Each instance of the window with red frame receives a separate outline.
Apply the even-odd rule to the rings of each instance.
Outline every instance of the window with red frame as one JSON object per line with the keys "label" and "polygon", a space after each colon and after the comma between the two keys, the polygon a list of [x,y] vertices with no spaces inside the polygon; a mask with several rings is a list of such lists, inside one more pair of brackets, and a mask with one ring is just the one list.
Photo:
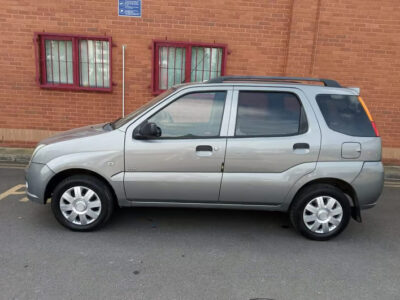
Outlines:
{"label": "window with red frame", "polygon": [[111,91],[112,86],[111,77],[111,38],[107,37],[90,37],[71,35],[37,34],[38,49],[37,54],[38,81],[41,87],[46,88],[55,88],[81,90]]}
{"label": "window with red frame", "polygon": [[199,82],[211,79],[225,74],[226,45],[218,44],[189,43],[177,42],[155,41],[153,47],[154,51],[153,90],[154,93],[159,93],[167,89],[176,84],[187,82]]}

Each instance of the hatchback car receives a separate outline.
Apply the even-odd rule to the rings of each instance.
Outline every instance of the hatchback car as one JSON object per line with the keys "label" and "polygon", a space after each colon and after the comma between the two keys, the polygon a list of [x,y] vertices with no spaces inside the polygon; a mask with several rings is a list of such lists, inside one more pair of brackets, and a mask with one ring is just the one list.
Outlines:
{"label": "hatchback car", "polygon": [[373,207],[382,192],[384,175],[381,160],[381,140],[373,120],[356,88],[344,88],[334,80],[306,78],[224,76],[203,83],[185,84],[173,87],[129,115],[113,122],[71,130],[41,141],[35,150],[26,172],[27,194],[30,200],[44,204],[51,198],[51,206],[57,220],[67,228],[79,231],[93,230],[105,224],[112,214],[115,205],[122,207],[136,207],[140,206],[249,209],[288,212],[294,227],[303,235],[313,240],[327,240],[343,232],[351,217],[361,222],[360,210]]}

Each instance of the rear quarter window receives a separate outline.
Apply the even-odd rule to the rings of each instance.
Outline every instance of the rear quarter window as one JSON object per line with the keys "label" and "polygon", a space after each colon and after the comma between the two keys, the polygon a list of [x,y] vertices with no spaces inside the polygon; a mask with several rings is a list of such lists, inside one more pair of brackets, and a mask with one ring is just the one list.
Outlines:
{"label": "rear quarter window", "polygon": [[374,137],[376,136],[370,120],[369,119],[357,96],[351,95],[323,94],[316,95],[316,100],[323,116],[329,128],[337,132],[352,136],[367,137]]}

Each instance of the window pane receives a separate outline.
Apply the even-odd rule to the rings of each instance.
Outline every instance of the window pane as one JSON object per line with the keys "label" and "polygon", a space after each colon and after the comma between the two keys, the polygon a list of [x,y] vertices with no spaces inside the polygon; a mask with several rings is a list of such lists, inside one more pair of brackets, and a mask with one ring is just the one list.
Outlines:
{"label": "window pane", "polygon": [[167,55],[168,51],[168,47],[160,47],[159,50],[159,63],[160,69],[159,82],[159,86],[161,90],[167,89],[167,71],[168,59]]}
{"label": "window pane", "polygon": [[180,48],[176,48],[176,58],[175,77],[175,81],[176,83],[180,83],[184,82],[185,63],[185,57],[183,54],[185,49]]}
{"label": "window pane", "polygon": [[101,45],[102,53],[101,67],[103,71],[103,87],[107,87],[106,88],[110,87],[110,66],[111,62],[110,61],[110,57],[109,46],[110,46],[108,41],[103,41],[101,42],[102,46]]}
{"label": "window pane", "polygon": [[168,56],[169,67],[168,70],[168,88],[174,85],[175,65],[176,64],[175,57],[175,48],[171,47],[169,47]]}
{"label": "window pane", "polygon": [[96,80],[95,75],[95,67],[94,69],[95,64],[94,47],[94,41],[90,40],[87,41],[88,48],[89,70],[89,86],[94,87],[96,86],[95,81]]}
{"label": "window pane", "polygon": [[63,84],[73,84],[72,45],[72,41],[56,40],[45,40],[46,62],[46,75],[48,83]]}
{"label": "window pane", "polygon": [[[95,70],[96,80],[97,86],[103,86],[104,76],[103,72],[102,63],[97,63],[95,66]],[[102,62],[103,57],[102,46],[102,41],[95,41],[95,61],[98,62]]]}
{"label": "window pane", "polygon": [[46,59],[46,72],[47,82],[52,83],[53,81],[53,71],[52,73],[53,58],[51,48],[51,41],[49,40],[45,40]]}
{"label": "window pane", "polygon": [[73,58],[72,41],[67,41],[66,44],[66,50],[65,48],[66,54],[66,62],[67,68],[66,66],[67,72],[68,84],[73,84]]}
{"label": "window pane", "polygon": [[188,138],[193,137],[215,137],[219,135],[223,112],[226,95],[226,92],[214,92],[210,93],[194,93],[183,96],[166,107],[151,117],[148,121],[156,123],[161,129],[162,133],[161,137],[184,137]]}
{"label": "window pane", "polygon": [[184,74],[185,70],[185,61],[186,49],[179,47],[159,47],[159,63],[160,70],[159,77],[159,89],[163,90],[169,88],[174,85],[184,82],[185,78]]}
{"label": "window pane", "polygon": [[195,47],[192,47],[191,68],[191,82],[199,82],[217,77],[221,75],[222,48]]}
{"label": "window pane", "polygon": [[60,66],[60,82],[63,84],[71,84],[73,83],[72,56],[72,41],[59,41]]}
{"label": "window pane", "polygon": [[211,68],[211,74],[210,79],[221,76],[221,75],[222,49],[220,48],[212,48]]}
{"label": "window pane", "polygon": [[372,137],[376,137],[374,130],[370,121],[357,97],[352,95],[337,95],[321,94],[316,97],[319,107],[329,128],[335,131],[345,134],[353,136]]}
{"label": "window pane", "polygon": [[305,131],[306,126],[299,124],[306,122],[305,116],[298,98],[293,94],[289,93],[267,92],[240,92],[239,96],[236,127],[235,132],[235,136],[281,136],[298,134]]}
{"label": "window pane", "polygon": [[80,85],[83,86],[89,86],[88,58],[87,41],[82,39],[79,43],[79,47],[80,69]]}
{"label": "window pane", "polygon": [[110,87],[109,68],[109,41],[83,40],[79,40],[79,54],[80,76],[80,85],[86,87]]}
{"label": "window pane", "polygon": [[51,49],[50,49],[52,56],[52,66],[53,82],[56,83],[60,83],[59,64],[59,58],[58,45],[58,41],[51,41]]}

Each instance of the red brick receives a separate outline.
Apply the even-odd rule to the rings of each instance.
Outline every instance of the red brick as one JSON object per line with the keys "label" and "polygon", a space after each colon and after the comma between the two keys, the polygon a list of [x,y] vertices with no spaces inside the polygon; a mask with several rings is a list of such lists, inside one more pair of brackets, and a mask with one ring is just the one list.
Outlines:
{"label": "red brick", "polygon": [[[6,128],[62,130],[117,118],[121,112],[121,71],[122,67],[121,46],[126,43],[126,111],[133,110],[151,98],[151,51],[149,47],[154,39],[166,39],[174,41],[195,41],[225,43],[231,53],[227,58],[227,74],[234,74],[316,76],[336,79],[344,85],[361,87],[361,92],[375,119],[386,147],[400,147],[400,59],[400,4],[398,0],[334,0],[330,1],[310,0],[278,0],[274,1],[256,0],[218,1],[212,0],[147,0],[143,1],[143,18],[117,17],[117,0],[69,1],[18,1],[0,0],[1,8],[0,20],[0,128]],[[117,47],[113,48],[113,78],[116,84],[112,93],[81,92],[44,90],[39,88],[35,81],[36,72],[33,33],[42,31],[58,33],[110,35]],[[26,146],[33,141],[3,141],[2,145]]]}

